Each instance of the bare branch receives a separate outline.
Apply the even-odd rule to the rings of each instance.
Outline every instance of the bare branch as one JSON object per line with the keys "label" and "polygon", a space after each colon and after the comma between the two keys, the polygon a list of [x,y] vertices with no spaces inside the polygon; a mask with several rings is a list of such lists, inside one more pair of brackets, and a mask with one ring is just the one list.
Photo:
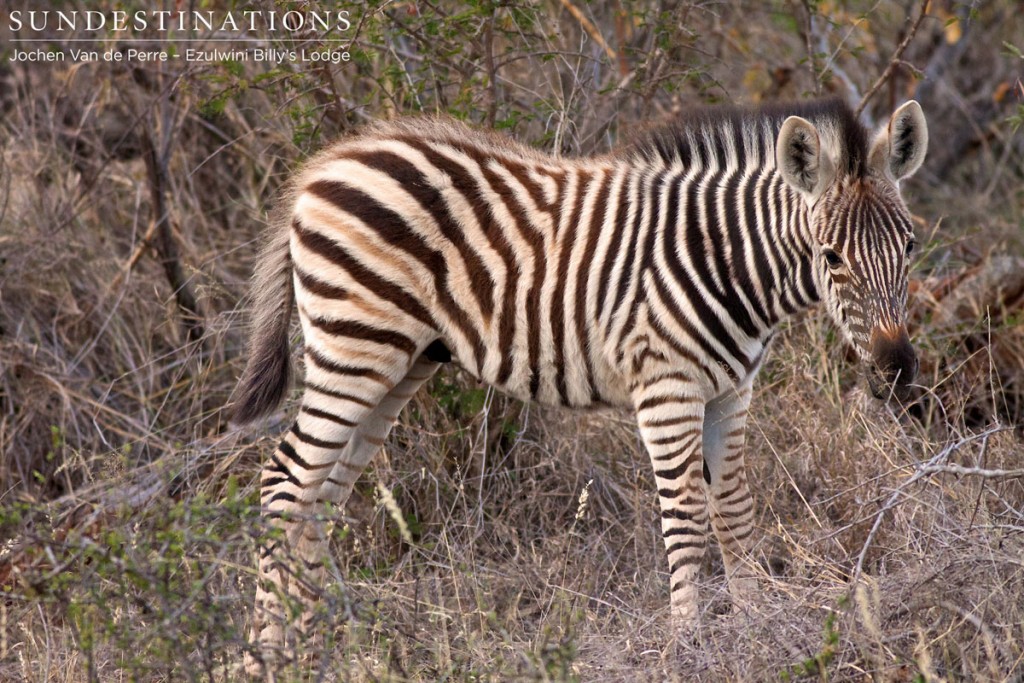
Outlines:
{"label": "bare branch", "polygon": [[859,117],[866,105],[875,94],[888,80],[892,75],[895,69],[901,62],[901,56],[915,36],[924,18],[927,14],[930,6],[930,0],[923,0],[920,12],[916,20],[892,55],[884,71],[864,95],[855,111],[855,116]]}
{"label": "bare branch", "polygon": [[618,60],[618,56],[615,50],[609,46],[595,25],[583,15],[582,11],[578,8],[569,0],[561,0],[561,4],[567,9],[591,38],[595,40],[613,63]]}
{"label": "bare branch", "polygon": [[906,489],[921,479],[932,473],[929,468],[950,467],[943,463],[950,455],[966,445],[980,439],[985,444],[993,434],[1006,430],[1006,427],[998,426],[979,434],[971,436],[951,444],[944,448],[926,463],[918,468],[912,476],[894,491],[883,507],[877,513],[873,524],[858,556],[852,583],[856,584],[862,574],[864,561],[884,518],[885,514],[899,503]]}
{"label": "bare branch", "polygon": [[807,55],[807,62],[815,88],[815,94],[820,96],[822,83],[816,64],[815,52],[812,46],[812,39],[814,31],[814,12],[808,0],[803,0],[802,4],[806,20],[806,28],[802,31],[805,43],[805,48]]}
{"label": "bare branch", "polygon": [[987,479],[1020,478],[1024,477],[1024,469],[991,469],[976,467],[966,467],[954,464],[947,464],[943,465],[927,465],[922,467],[920,471],[926,474],[939,473],[949,473],[961,475],[966,475],[979,476]]}
{"label": "bare branch", "polygon": [[492,8],[491,15],[487,18],[484,33],[483,44],[484,56],[488,81],[485,93],[486,111],[485,123],[488,128],[493,128],[495,124],[498,104],[497,79],[497,70],[494,57],[494,31],[495,13]]}
{"label": "bare branch", "polygon": [[167,279],[182,315],[182,321],[190,341],[199,341],[203,336],[204,332],[198,303],[189,280],[180,261],[178,246],[174,238],[168,202],[168,155],[158,153],[151,130],[146,130],[143,135],[144,154],[149,182],[152,206],[153,219],[156,230],[156,238],[155,245]]}

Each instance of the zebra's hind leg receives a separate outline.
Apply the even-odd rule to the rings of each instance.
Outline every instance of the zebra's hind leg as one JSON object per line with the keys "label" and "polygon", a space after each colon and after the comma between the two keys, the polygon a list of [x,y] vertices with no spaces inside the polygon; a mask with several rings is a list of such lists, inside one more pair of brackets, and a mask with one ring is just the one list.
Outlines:
{"label": "zebra's hind leg", "polygon": [[[421,355],[405,376],[361,423],[350,443],[336,463],[329,476],[321,486],[320,502],[341,509],[347,501],[360,474],[383,445],[402,410],[419,390],[436,372],[441,365]],[[304,621],[302,631],[308,634],[311,630],[311,619],[316,615],[309,609],[303,616]],[[326,557],[326,538],[320,538],[321,549],[316,554],[321,557]],[[312,387],[307,387],[307,391],[317,391]]]}
{"label": "zebra's hind leg", "polygon": [[[405,356],[383,353],[371,357],[355,348],[349,353],[338,343],[322,344],[331,351],[321,350],[307,334],[306,387],[297,419],[265,466],[261,476],[261,509],[269,528],[259,544],[258,580],[252,638],[264,663],[294,659],[292,643],[303,635],[292,630],[314,606],[323,574],[322,541],[325,508],[321,490],[354,438],[359,427],[405,376],[412,364]],[[245,667],[251,672],[260,672],[260,662],[249,656]]]}
{"label": "zebra's hind leg", "polygon": [[[307,382],[298,419],[264,469],[262,480],[264,512],[274,528],[260,548],[259,572],[252,640],[259,648],[259,658],[247,656],[245,668],[252,675],[259,675],[279,663],[294,660],[297,641],[307,653],[315,650],[310,637],[324,577],[325,545],[324,513],[346,501],[359,474],[382,443],[402,408],[439,365],[420,357],[397,383],[346,381],[345,372],[322,373],[315,370],[316,360],[307,358]],[[359,374],[362,369],[346,368]]]}
{"label": "zebra's hind leg", "polygon": [[707,403],[704,420],[704,460],[706,467],[705,475],[713,529],[721,547],[730,593],[736,607],[748,602],[756,590],[756,567],[749,553],[753,530],[753,502],[748,488],[743,453],[745,426],[752,388],[747,384],[714,399]]}

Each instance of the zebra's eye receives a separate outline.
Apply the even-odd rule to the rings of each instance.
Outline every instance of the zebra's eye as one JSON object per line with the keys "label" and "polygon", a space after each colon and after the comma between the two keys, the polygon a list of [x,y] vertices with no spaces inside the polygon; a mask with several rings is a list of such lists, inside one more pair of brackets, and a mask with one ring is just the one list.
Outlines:
{"label": "zebra's eye", "polygon": [[914,239],[911,239],[907,244],[905,250],[905,256],[910,257],[914,251],[916,246],[916,243]]}
{"label": "zebra's eye", "polygon": [[833,249],[826,249],[823,253],[827,263],[830,268],[835,269],[843,265],[843,259]]}

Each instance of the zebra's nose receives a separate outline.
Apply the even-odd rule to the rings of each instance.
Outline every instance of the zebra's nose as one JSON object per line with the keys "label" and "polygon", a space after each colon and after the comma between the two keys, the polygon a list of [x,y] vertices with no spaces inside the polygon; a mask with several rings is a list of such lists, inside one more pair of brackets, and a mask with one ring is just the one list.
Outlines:
{"label": "zebra's nose", "polygon": [[908,394],[909,386],[916,377],[919,366],[919,361],[911,343],[905,325],[893,330],[886,330],[878,328],[872,333],[870,347],[872,359],[872,373],[875,381],[871,382],[871,388],[876,397],[883,398],[893,391],[900,399]]}

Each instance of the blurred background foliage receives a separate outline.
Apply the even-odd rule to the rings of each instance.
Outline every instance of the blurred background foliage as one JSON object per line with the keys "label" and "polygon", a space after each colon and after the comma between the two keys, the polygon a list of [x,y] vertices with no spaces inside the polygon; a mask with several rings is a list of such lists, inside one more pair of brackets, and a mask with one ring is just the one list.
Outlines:
{"label": "blurred background foliage", "polygon": [[[346,3],[170,1],[160,10],[348,10],[352,27],[335,33],[246,34],[233,46],[178,34],[103,34],[102,49],[159,48],[347,50],[351,60],[337,63],[240,59],[229,54],[202,61],[13,63],[14,33],[0,25],[0,542],[1,623],[0,677],[83,681],[125,672],[145,678],[228,679],[241,647],[251,593],[259,464],[289,420],[291,402],[263,428],[239,433],[226,424],[225,404],[244,359],[246,289],[260,232],[279,186],[306,156],[370,120],[415,114],[456,116],[560,155],[603,153],[694,105],[842,96],[874,127],[907,98],[922,102],[932,137],[926,166],[903,187],[923,249],[912,282],[912,326],[922,353],[922,397],[905,415],[864,401],[853,360],[817,314],[792,322],[759,381],[748,441],[765,568],[780,581],[761,620],[712,623],[699,643],[680,642],[666,655],[667,625],[643,617],[662,613],[667,599],[651,477],[628,415],[578,417],[538,410],[480,388],[450,367],[414,401],[338,523],[339,572],[351,587],[325,595],[325,630],[339,636],[335,675],[358,679],[563,679],[816,677],[854,680],[860,671],[887,680],[939,680],[1021,672],[1021,485],[1019,476],[1024,397],[1024,17],[1018,2],[863,0],[578,0]],[[390,488],[414,536],[410,547],[382,510],[374,481]],[[50,27],[44,49],[81,47]],[[850,588],[858,564],[874,578],[865,593]],[[97,9],[83,0],[50,3],[54,11]],[[590,481],[589,513],[575,519],[580,491]],[[721,590],[720,564],[712,552],[705,574]],[[923,575],[928,565],[947,568],[945,585]],[[9,1],[1,11],[40,9],[38,3]],[[121,2],[122,10],[155,10],[160,3]],[[919,485],[920,462],[939,468]]]}

